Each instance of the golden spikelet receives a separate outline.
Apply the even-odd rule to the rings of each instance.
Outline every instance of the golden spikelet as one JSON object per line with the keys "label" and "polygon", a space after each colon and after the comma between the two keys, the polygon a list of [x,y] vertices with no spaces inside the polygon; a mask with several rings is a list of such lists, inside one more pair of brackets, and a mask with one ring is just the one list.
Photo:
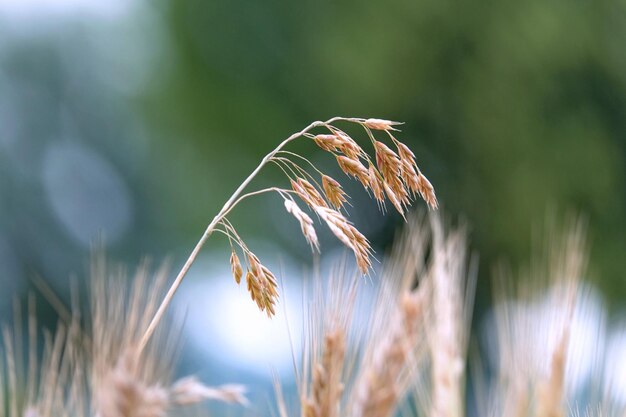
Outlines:
{"label": "golden spikelet", "polygon": [[331,177],[324,175],[322,177],[322,185],[327,199],[335,209],[341,209],[347,201],[347,195],[342,188],[339,182],[338,182]]}
{"label": "golden spikelet", "polygon": [[399,213],[404,216],[404,209],[403,205],[401,201],[392,187],[385,181],[383,181],[382,184],[386,195],[389,200]]}
{"label": "golden spikelet", "polygon": [[340,148],[342,143],[340,139],[336,135],[332,134],[318,134],[313,137],[316,144],[322,149],[326,151],[332,152],[336,151]]}
{"label": "golden spikelet", "polygon": [[350,159],[358,160],[360,157],[365,155],[365,153],[361,147],[347,134],[341,130],[336,127],[332,126],[328,126],[333,133],[337,139],[338,143],[338,150],[348,157]]}
{"label": "golden spikelet", "polygon": [[400,175],[402,164],[397,154],[380,141],[376,141],[375,144],[377,165],[386,180],[390,181]]}
{"label": "golden spikelet", "polygon": [[341,380],[345,357],[345,335],[342,329],[338,328],[328,332],[324,336],[324,341],[322,357],[320,362],[314,365],[311,388],[311,396],[303,401],[303,417],[337,417],[339,410],[339,404],[343,390],[343,384]]}
{"label": "golden spikelet", "polygon": [[368,172],[369,176],[369,182],[373,195],[376,200],[380,205],[384,204],[385,198],[384,188],[384,184],[374,166],[370,164]]}
{"label": "golden spikelet", "polygon": [[317,189],[309,182],[303,178],[298,178],[297,183],[300,187],[299,189],[303,191],[306,196],[305,200],[310,202],[310,206],[327,206],[326,202],[323,197]]}
{"label": "golden spikelet", "polygon": [[398,122],[381,119],[370,118],[363,121],[364,125],[370,129],[375,130],[379,130],[386,131],[391,130],[398,131],[393,127],[403,123]]}
{"label": "golden spikelet", "polygon": [[231,269],[232,274],[237,284],[240,284],[241,279],[243,275],[243,271],[239,258],[234,250],[232,250],[230,259]]}
{"label": "golden spikelet", "polygon": [[319,243],[315,229],[313,226],[313,221],[307,214],[302,211],[294,201],[289,199],[285,199],[284,203],[286,210],[294,216],[299,222],[301,227],[301,231],[307,241],[313,250],[319,251]]}
{"label": "golden spikelet", "polygon": [[359,160],[340,155],[339,154],[336,158],[339,166],[345,174],[353,177],[359,180],[366,189],[369,185],[369,173],[368,171]]}
{"label": "golden spikelet", "polygon": [[429,181],[423,174],[418,174],[418,190],[423,199],[427,202],[428,206],[432,209],[438,209],[438,203],[433,186]]}
{"label": "golden spikelet", "polygon": [[335,210],[325,207],[317,206],[315,210],[322,220],[324,220],[334,235],[349,248],[352,250],[356,258],[358,268],[364,275],[370,269],[371,265],[370,255],[372,251],[368,241],[342,214]]}
{"label": "golden spikelet", "polygon": [[421,295],[407,293],[402,296],[398,313],[392,320],[388,331],[380,342],[372,361],[367,364],[359,381],[352,416],[357,417],[392,417],[406,389],[398,381],[414,360],[414,348],[418,345],[421,332],[420,328],[423,317],[423,300]]}
{"label": "golden spikelet", "polygon": [[267,315],[271,317],[275,314],[275,306],[278,295],[277,288],[277,283],[275,278],[271,271],[260,263],[256,255],[249,253],[248,256],[249,269],[246,275],[247,288],[253,301],[255,302],[261,311],[265,311]]}
{"label": "golden spikelet", "polygon": [[431,365],[431,403],[428,415],[435,417],[462,417],[464,413],[464,400],[465,360],[468,334],[471,318],[470,310],[473,301],[474,283],[473,275],[468,281],[465,235],[462,230],[445,233],[441,219],[433,216],[431,221],[433,233],[433,259],[430,271],[426,279],[431,291],[432,302],[427,327]]}

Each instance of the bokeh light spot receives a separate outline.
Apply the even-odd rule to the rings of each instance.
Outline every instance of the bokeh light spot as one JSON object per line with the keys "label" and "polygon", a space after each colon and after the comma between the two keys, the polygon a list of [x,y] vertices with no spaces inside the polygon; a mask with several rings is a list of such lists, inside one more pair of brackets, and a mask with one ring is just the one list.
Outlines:
{"label": "bokeh light spot", "polygon": [[45,154],[43,168],[43,183],[48,200],[53,212],[68,234],[78,242],[87,247],[96,239],[101,237],[108,243],[112,243],[121,238],[128,229],[131,222],[132,210],[130,193],[123,179],[113,166],[98,154],[85,147],[74,144],[54,143],[48,148]]}

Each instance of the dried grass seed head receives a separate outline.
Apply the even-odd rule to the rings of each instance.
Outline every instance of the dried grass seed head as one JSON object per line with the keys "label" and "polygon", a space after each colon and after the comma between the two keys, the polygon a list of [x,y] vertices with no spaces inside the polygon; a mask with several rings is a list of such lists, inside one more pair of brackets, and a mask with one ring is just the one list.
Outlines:
{"label": "dried grass seed head", "polygon": [[364,150],[347,134],[341,130],[333,126],[329,126],[329,128],[333,133],[337,139],[339,144],[338,148],[340,152],[347,156],[348,158],[358,160],[360,157],[365,156]]}
{"label": "dried grass seed head", "polygon": [[249,252],[248,257],[249,269],[246,275],[247,288],[250,293],[252,300],[256,303],[260,310],[265,312],[270,317],[275,314],[275,305],[278,297],[277,286],[277,282],[272,272],[266,267],[261,264],[255,255]]}
{"label": "dried grass seed head", "polygon": [[401,215],[404,216],[404,209],[402,201],[398,197],[395,192],[386,181],[383,181],[383,188],[387,197],[392,204]]}
{"label": "dried grass seed head", "polygon": [[342,208],[347,201],[347,195],[339,183],[331,177],[323,174],[322,179],[322,185],[327,199],[331,204],[331,205],[337,209]]}
{"label": "dried grass seed head", "polygon": [[302,233],[309,244],[313,250],[319,251],[319,243],[315,229],[313,225],[313,221],[307,214],[302,211],[294,201],[289,199],[285,199],[284,203],[286,210],[290,213],[299,221]]}
{"label": "dried grass seed head", "polygon": [[134,352],[126,351],[114,367],[104,374],[102,383],[99,389],[95,391],[97,408],[99,413],[102,417],[158,417],[165,416],[169,405],[167,390],[157,384],[150,386],[137,375],[139,365]]}
{"label": "dried grass seed head", "polygon": [[311,384],[311,390],[309,398],[303,399],[303,413],[304,417],[338,417],[339,405],[344,388],[342,378],[346,349],[346,338],[345,329],[338,328],[325,332],[324,337],[322,356],[319,362],[313,363],[313,372]]}
{"label": "dried grass seed head", "polygon": [[233,248],[231,252],[230,262],[231,266],[231,271],[234,278],[237,284],[240,284],[241,279],[243,275],[243,271],[239,258]]}
{"label": "dried grass seed head", "polygon": [[352,250],[355,256],[359,270],[365,275],[371,266],[371,261],[370,257],[372,252],[369,242],[365,236],[358,231],[342,214],[335,210],[325,207],[316,207],[315,210],[322,220],[324,220],[335,236],[349,248]]}
{"label": "dried grass seed head", "polygon": [[313,202],[316,205],[323,206],[327,206],[326,202],[321,194],[316,187],[311,184],[310,182],[303,178],[298,178],[297,181],[300,186],[305,192],[309,200]]}
{"label": "dried grass seed head", "polygon": [[391,121],[382,119],[371,118],[364,120],[363,124],[370,129],[374,130],[389,131],[389,130],[398,131],[395,127],[402,124],[401,122]]}
{"label": "dried grass seed head", "polygon": [[386,180],[400,176],[401,168],[402,164],[397,154],[386,145],[379,141],[375,141],[376,158],[379,170],[381,171]]}
{"label": "dried grass seed head", "polygon": [[360,181],[365,188],[369,188],[369,173],[367,169],[358,159],[352,159],[348,157],[339,155],[336,158],[339,166],[345,174],[356,178]]}
{"label": "dried grass seed head", "polygon": [[295,181],[291,179],[291,184],[292,188],[296,193],[305,203],[311,207],[318,206],[327,206],[326,202],[322,196],[317,190],[317,189],[304,179],[298,177]]}
{"label": "dried grass seed head", "polygon": [[418,188],[419,192],[422,197],[426,202],[431,209],[438,209],[438,201],[435,194],[434,188],[428,179],[424,175],[420,173],[418,176]]}
{"label": "dried grass seed head", "polygon": [[384,185],[382,180],[380,177],[378,172],[374,166],[370,163],[368,172],[370,188],[375,199],[380,205],[384,204],[385,197],[384,190],[383,191]]}
{"label": "dried grass seed head", "polygon": [[415,155],[408,146],[393,137],[396,146],[398,150],[398,154],[401,160],[408,165],[416,165],[415,159],[416,161]]}
{"label": "dried grass seed head", "polygon": [[[430,295],[428,286],[422,285],[422,276],[426,268],[425,261],[429,230],[425,223],[416,219],[409,219],[410,229],[395,247],[390,261],[385,266],[379,289],[365,337],[365,348],[359,361],[358,372],[347,401],[348,407],[346,415],[353,417],[391,417],[421,372],[427,357],[425,328],[426,314],[430,307]],[[418,288],[414,287],[416,277],[419,283]]]}
{"label": "dried grass seed head", "polygon": [[341,146],[342,142],[336,135],[332,134],[318,134],[313,137],[313,139],[318,146],[322,149],[329,152],[334,152],[338,151]]}

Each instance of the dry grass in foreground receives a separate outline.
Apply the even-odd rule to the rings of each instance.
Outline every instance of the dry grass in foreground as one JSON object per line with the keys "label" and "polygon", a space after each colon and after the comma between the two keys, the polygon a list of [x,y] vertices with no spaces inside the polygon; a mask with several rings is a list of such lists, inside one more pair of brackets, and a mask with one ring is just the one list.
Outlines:
{"label": "dry grass in foreground", "polygon": [[[37,327],[34,300],[30,297],[27,330],[27,358],[22,357],[22,328],[18,313],[14,328],[3,327],[3,355],[0,359],[0,417],[163,417],[171,412],[209,400],[246,405],[245,390],[241,385],[207,386],[192,376],[173,381],[172,373],[178,347],[175,327],[163,323],[141,355],[136,354],[140,339],[162,296],[167,276],[165,268],[161,268],[154,274],[150,274],[147,265],[141,266],[129,281],[122,269],[111,270],[99,255],[92,264],[90,292],[91,300],[86,322],[81,321],[81,311],[62,312],[65,320],[58,323],[56,332],[42,331]],[[43,352],[41,361],[39,350],[42,346]]]}
{"label": "dry grass in foreground", "polygon": [[[501,274],[496,281],[496,303],[493,328],[489,329],[489,356],[481,361],[474,355],[472,401],[467,402],[468,357],[467,352],[475,281],[474,277],[475,263],[468,259],[464,230],[445,230],[439,217],[433,214],[428,221],[412,219],[380,279],[377,297],[366,305],[364,315],[353,314],[360,298],[352,277],[342,278],[342,273],[332,276],[325,290],[318,284],[309,315],[301,367],[298,371],[299,399],[286,398],[277,386],[277,409],[281,417],[390,417],[396,415],[431,417],[460,417],[468,415],[505,417],[626,416],[626,409],[610,397],[611,382],[602,381],[603,359],[600,352],[591,392],[582,397],[571,389],[568,378],[578,365],[571,360],[578,341],[571,337],[575,311],[585,312],[585,288],[582,282],[586,264],[583,227],[575,221],[565,233],[550,232],[541,256],[515,281]],[[476,414],[469,411],[469,404],[476,403]],[[544,303],[544,308],[536,309],[538,302]],[[492,363],[489,369],[480,365]]]}

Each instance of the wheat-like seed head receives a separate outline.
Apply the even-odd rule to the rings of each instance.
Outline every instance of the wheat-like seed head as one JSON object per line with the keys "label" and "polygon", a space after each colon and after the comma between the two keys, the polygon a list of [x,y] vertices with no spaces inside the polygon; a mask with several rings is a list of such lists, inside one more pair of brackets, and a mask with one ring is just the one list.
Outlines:
{"label": "wheat-like seed head", "polygon": [[239,258],[234,250],[232,250],[230,259],[231,269],[232,274],[237,284],[240,284],[242,276],[243,276],[243,269],[240,262]]}
{"label": "wheat-like seed head", "polygon": [[[404,215],[404,211],[403,202],[400,196],[398,196],[392,187],[388,182],[384,181],[383,180],[382,185],[386,195],[390,202],[391,202],[398,212]],[[396,189],[397,191],[397,186]]]}
{"label": "wheat-like seed head", "polygon": [[489,416],[562,417],[577,413],[574,404],[568,404],[566,380],[568,368],[575,371],[577,366],[568,355],[572,352],[572,336],[575,309],[583,316],[586,308],[580,282],[585,273],[586,257],[582,223],[578,221],[571,224],[564,233],[556,230],[553,225],[548,231],[546,239],[530,268],[522,273],[517,285],[510,285],[511,277],[500,276],[496,281],[496,303],[494,318],[497,340],[490,353],[499,359],[495,364],[497,375],[492,385],[489,406]]}
{"label": "wheat-like seed head", "polygon": [[375,141],[374,143],[376,151],[377,164],[379,169],[385,178],[390,180],[394,180],[398,178],[400,174],[402,165],[400,159],[397,154],[386,145],[379,141]]}
{"label": "wheat-like seed head", "polygon": [[376,351],[370,362],[363,365],[364,369],[358,381],[356,396],[353,405],[352,416],[357,417],[391,417],[396,409],[405,392],[408,385],[405,372],[410,370],[414,363],[419,363],[419,359],[414,356],[416,347],[420,342],[421,329],[420,328],[423,317],[423,306],[424,300],[420,294],[405,292],[399,301],[399,307],[389,326],[389,330],[381,335],[382,339],[378,341]]}
{"label": "wheat-like seed head", "polygon": [[370,188],[377,203],[381,206],[384,204],[385,198],[384,188],[384,184],[380,177],[378,172],[371,163],[369,166],[368,172]]}
{"label": "wheat-like seed head", "polygon": [[358,179],[365,188],[369,188],[369,172],[361,162],[357,159],[354,159],[341,155],[336,156],[337,162],[342,171],[347,175]]}
{"label": "wheat-like seed head", "polygon": [[438,209],[438,202],[434,190],[434,188],[430,182],[423,174],[419,173],[417,179],[417,185],[419,193],[422,197],[432,209]]}
{"label": "wheat-like seed head", "polygon": [[268,316],[275,315],[275,304],[278,296],[276,279],[270,270],[261,264],[257,256],[249,252],[248,259],[249,268],[246,274],[246,279],[247,287],[253,301],[255,301],[261,311],[265,311]]}
{"label": "wheat-like seed head", "polygon": [[[330,328],[318,336],[322,352],[310,364],[311,374],[309,388],[301,398],[303,416],[389,417],[393,415],[411,385],[416,383],[416,406],[421,415],[432,417],[463,417],[466,412],[464,384],[466,354],[474,281],[468,278],[468,263],[463,231],[444,232],[442,220],[435,219],[430,223],[433,236],[426,251],[424,240],[429,231],[420,229],[414,234],[423,240],[412,241],[412,256],[402,255],[394,269],[408,278],[397,284],[387,273],[381,283],[392,284],[384,298],[376,300],[375,323],[370,324],[371,336],[362,338],[366,346],[359,360],[354,358],[346,330],[336,333],[337,328]],[[540,269],[538,278],[549,278],[556,286],[549,304],[548,315],[536,316],[526,309],[524,297],[509,311],[502,309],[497,311],[498,319],[509,323],[500,336],[498,357],[501,365],[497,388],[488,399],[493,402],[489,408],[481,410],[481,415],[496,417],[532,417],[599,416],[606,415],[607,403],[600,408],[581,413],[567,404],[565,377],[572,327],[572,313],[576,298],[577,281],[585,264],[579,232],[575,230],[574,235],[563,243],[550,242],[548,268]],[[346,373],[332,384],[333,352],[338,359],[343,353],[343,370],[350,368],[347,364],[357,363],[356,373]],[[330,408],[327,384],[333,385],[335,393],[343,393]],[[615,407],[608,415],[623,415],[623,407]],[[406,285],[418,276],[419,286]],[[540,329],[547,326],[553,334],[547,335]],[[531,353],[538,350],[544,351],[543,358]],[[337,349],[342,340],[346,340],[345,349]],[[539,282],[536,277],[529,287],[536,287]],[[290,416],[282,406],[281,417]],[[528,297],[533,292],[525,291],[519,294]],[[520,337],[510,338],[509,333],[518,333]],[[429,261],[425,262],[427,252]]]}
{"label": "wheat-like seed head", "polygon": [[391,121],[380,119],[370,118],[364,121],[364,125],[370,129],[376,130],[387,131],[391,130],[398,131],[394,127],[400,125],[403,123]]}
{"label": "wheat-like seed head", "polygon": [[318,134],[313,137],[313,139],[318,146],[322,149],[329,152],[337,152],[342,146],[342,141],[336,135],[332,134]]}
{"label": "wheat-like seed head", "polygon": [[322,183],[323,187],[326,197],[333,207],[338,210],[342,208],[347,201],[347,195],[341,186],[339,182],[330,177],[326,175],[322,175]]}
{"label": "wheat-like seed head", "polygon": [[352,159],[357,160],[362,157],[366,156],[366,154],[362,148],[358,144],[358,143],[347,134],[338,128],[332,125],[327,125],[328,129],[332,132],[337,139],[339,143],[338,150],[349,158]]}
{"label": "wheat-like seed head", "polygon": [[290,213],[299,221],[301,228],[302,233],[312,249],[319,251],[319,242],[316,233],[315,229],[313,226],[313,221],[306,213],[302,211],[294,201],[286,198],[284,202],[286,210]]}
{"label": "wheat-like seed head", "polygon": [[427,277],[429,285],[432,290],[432,301],[430,315],[427,326],[427,337],[430,351],[431,369],[431,384],[429,417],[462,417],[464,413],[464,390],[466,349],[473,297],[474,281],[471,275],[468,280],[466,246],[463,230],[445,233],[441,220],[432,218],[433,240],[433,257],[431,270]]}
{"label": "wheat-like seed head", "polygon": [[345,350],[346,338],[345,329],[337,328],[327,332],[324,336],[322,359],[314,364],[311,388],[310,398],[304,398],[302,408],[302,417],[337,417],[339,410],[339,405],[343,391],[343,383],[342,379],[345,355]]}
{"label": "wheat-like seed head", "polygon": [[371,248],[367,239],[339,212],[327,207],[318,206],[313,208],[322,220],[324,220],[334,235],[348,247],[352,250],[356,258],[358,268],[362,273],[366,273],[371,268],[371,259],[370,261]]}

